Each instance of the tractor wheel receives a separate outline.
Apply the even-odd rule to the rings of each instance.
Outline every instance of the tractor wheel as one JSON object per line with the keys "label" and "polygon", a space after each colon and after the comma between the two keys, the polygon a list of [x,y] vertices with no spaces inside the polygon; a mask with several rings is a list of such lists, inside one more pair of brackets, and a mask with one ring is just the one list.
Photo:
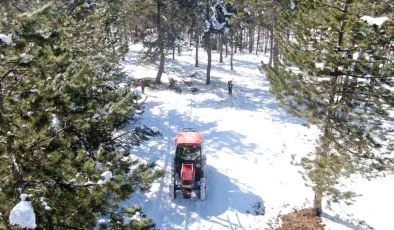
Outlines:
{"label": "tractor wheel", "polygon": [[171,162],[171,172],[170,170],[171,175],[171,179],[169,188],[170,198],[172,200],[174,200],[176,197],[175,184],[176,186],[176,179],[175,175],[176,176],[174,158]]}
{"label": "tractor wheel", "polygon": [[202,158],[201,167],[202,173],[202,177],[205,178],[207,177],[207,162],[206,155],[203,155]]}
{"label": "tractor wheel", "polygon": [[206,178],[201,178],[200,183],[200,200],[205,200],[206,196]]}
{"label": "tractor wheel", "polygon": [[206,157],[207,156],[203,155],[202,164],[202,176],[200,180],[200,200],[205,200],[207,191],[207,170]]}

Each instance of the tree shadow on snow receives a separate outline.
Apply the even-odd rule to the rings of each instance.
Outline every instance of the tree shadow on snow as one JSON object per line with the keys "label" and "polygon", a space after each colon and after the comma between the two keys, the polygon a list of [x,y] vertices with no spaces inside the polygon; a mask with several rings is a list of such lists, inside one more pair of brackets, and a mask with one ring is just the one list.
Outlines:
{"label": "tree shadow on snow", "polygon": [[[249,69],[256,64],[254,63],[242,60],[237,60],[234,65],[237,65],[236,70],[230,70],[227,66],[221,65],[217,65],[212,68],[211,85],[205,85],[206,78],[204,64],[198,68],[190,66],[190,64],[180,60],[172,60],[171,65],[171,69],[181,74],[177,78],[177,85],[182,91],[183,95],[194,95],[195,105],[196,108],[207,108],[239,110],[245,110],[259,112],[263,112],[270,115],[272,120],[281,123],[301,124],[303,120],[291,116],[283,108],[279,107],[279,104],[274,97],[269,91],[269,83],[262,74],[252,74],[241,71],[243,69]],[[229,95],[227,89],[227,81],[215,76],[215,72],[225,76],[236,75],[234,80],[233,95]],[[244,85],[242,81],[248,81],[247,78],[253,78],[257,85],[253,87]],[[209,94],[210,98],[205,96],[203,100],[199,100],[200,94]],[[193,78],[187,77],[197,71],[197,76]],[[193,92],[193,89],[197,89],[197,92]],[[188,84],[183,83],[185,80]],[[176,75],[170,75],[174,77]]]}
{"label": "tree shadow on snow", "polygon": [[358,225],[354,225],[354,224],[336,217],[331,215],[324,212],[323,212],[321,216],[323,218],[325,218],[333,222],[344,226],[350,229],[355,230],[366,230],[371,228],[366,228],[362,226]]}
{"label": "tree shadow on snow", "polygon": [[[258,146],[257,143],[244,143],[243,141],[246,137],[245,135],[229,130],[219,130],[216,121],[206,122],[208,121],[200,121],[197,119],[190,119],[189,111],[183,111],[171,110],[167,111],[163,108],[160,113],[154,114],[151,110],[147,109],[145,116],[149,117],[149,119],[139,121],[128,126],[124,129],[131,129],[136,126],[143,125],[150,127],[156,127],[163,133],[163,137],[152,138],[151,140],[141,147],[135,146],[130,152],[130,153],[148,161],[169,161],[165,158],[171,153],[174,154],[175,148],[175,135],[184,128],[190,127],[198,130],[203,133],[206,144],[215,149],[222,149],[226,148],[237,154],[243,155],[256,150]],[[149,103],[149,106],[158,106],[158,103]],[[213,152],[212,156],[217,156]],[[210,155],[212,153],[206,153]],[[164,165],[165,168],[168,165]]]}
{"label": "tree shadow on snow", "polygon": [[[235,213],[238,217],[238,213],[256,215],[255,211],[259,211],[258,215],[264,215],[265,211],[264,202],[262,198],[252,193],[241,188],[236,182],[226,175],[220,172],[213,167],[208,165],[207,199],[203,201],[199,200],[198,196],[195,196],[190,199],[183,199],[182,194],[178,193],[177,198],[172,202],[171,207],[165,210],[168,219],[173,220],[167,223],[164,221],[162,225],[163,229],[175,229],[184,226],[189,226],[194,223],[194,229],[201,219],[207,221],[206,225],[220,225],[226,229],[241,228],[245,227],[249,223],[242,223],[238,218],[230,220],[227,216],[223,216],[226,212]],[[252,207],[258,203],[259,205],[258,210],[256,207]]]}

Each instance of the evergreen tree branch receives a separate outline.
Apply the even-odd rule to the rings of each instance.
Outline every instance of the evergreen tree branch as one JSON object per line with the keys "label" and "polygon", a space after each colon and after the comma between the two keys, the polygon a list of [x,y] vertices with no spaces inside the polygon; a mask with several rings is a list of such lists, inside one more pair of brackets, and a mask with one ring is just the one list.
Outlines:
{"label": "evergreen tree branch", "polygon": [[31,144],[27,149],[30,150],[35,147],[42,142],[48,140],[55,138],[58,134],[73,126],[77,124],[80,124],[85,121],[80,121],[78,122],[74,122],[70,124],[65,127],[58,130],[57,130],[53,136],[48,136],[44,138],[40,139],[37,140],[37,139],[32,143]]}
{"label": "evergreen tree branch", "polygon": [[15,68],[17,67],[13,66],[0,78],[0,87],[1,85],[1,84],[6,77],[10,75],[8,74],[10,74],[17,69]]}
{"label": "evergreen tree branch", "polygon": [[13,88],[11,88],[9,92],[5,98],[6,100],[10,95],[11,97],[11,95],[17,87],[22,81],[27,74],[29,72],[25,72],[24,75],[23,73],[19,80],[15,83]]}
{"label": "evergreen tree branch", "polygon": [[339,10],[341,12],[346,12],[346,10],[339,7],[327,4],[323,3],[322,6],[335,9]]}
{"label": "evergreen tree branch", "polygon": [[59,223],[55,226],[68,229],[82,230],[86,230],[83,228],[81,228],[67,225]]}
{"label": "evergreen tree branch", "polygon": [[89,187],[96,186],[99,185],[95,183],[87,184],[74,184],[62,182],[59,183],[59,184],[64,187],[69,188],[84,188]]}

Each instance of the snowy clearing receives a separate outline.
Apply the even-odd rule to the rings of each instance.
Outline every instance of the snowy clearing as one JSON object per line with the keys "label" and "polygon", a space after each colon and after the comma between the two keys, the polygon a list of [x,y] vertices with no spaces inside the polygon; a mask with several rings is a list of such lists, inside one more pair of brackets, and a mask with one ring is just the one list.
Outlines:
{"label": "snowy clearing", "polygon": [[[158,165],[169,171],[171,161],[175,151],[174,139],[177,133],[186,127],[198,129],[204,136],[203,150],[207,155],[208,170],[207,185],[207,199],[201,202],[197,197],[185,201],[180,195],[173,202],[169,197],[170,175],[154,183],[150,192],[145,193],[139,192],[132,194],[130,199],[122,202],[121,206],[142,206],[145,214],[154,220],[158,229],[266,229],[267,223],[281,213],[289,212],[295,207],[311,207],[313,196],[311,188],[307,187],[298,171],[302,169],[292,164],[299,160],[314,148],[314,142],[319,132],[315,127],[309,128],[303,125],[303,120],[294,118],[281,109],[269,91],[269,84],[266,78],[259,70],[260,63],[267,58],[253,54],[235,54],[234,59],[234,71],[230,70],[229,58],[224,58],[224,64],[220,64],[218,52],[213,51],[211,85],[205,85],[206,52],[199,50],[201,67],[194,68],[194,52],[184,52],[173,60],[168,56],[160,90],[144,89],[147,96],[146,110],[135,123],[127,125],[118,132],[123,132],[141,125],[156,127],[163,133],[163,137],[153,139],[130,151],[131,154],[148,161],[157,161]],[[393,177],[367,182],[361,180],[353,185],[357,192],[363,192],[363,196],[351,207],[333,205],[334,212],[327,211],[323,219],[328,229],[364,229],[353,225],[348,221],[349,215],[354,214],[353,218],[363,220],[376,229],[390,229],[390,213],[385,208],[394,193]],[[156,77],[157,66],[153,65],[144,66],[135,64],[142,46],[133,45],[126,59],[122,64],[129,75],[135,78]],[[168,89],[168,78],[174,78],[182,90],[180,94]],[[227,94],[227,83],[230,79],[234,81],[233,96]],[[187,77],[196,72],[199,74],[194,78]],[[335,213],[340,214],[340,219],[335,218]],[[182,82],[192,83],[190,87]],[[194,94],[192,88],[198,89]]]}

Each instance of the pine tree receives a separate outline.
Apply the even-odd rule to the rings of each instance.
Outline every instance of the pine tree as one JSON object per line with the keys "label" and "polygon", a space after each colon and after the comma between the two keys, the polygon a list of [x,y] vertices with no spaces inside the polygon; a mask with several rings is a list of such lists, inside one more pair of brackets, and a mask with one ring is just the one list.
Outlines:
{"label": "pine tree", "polygon": [[[1,191],[0,196],[0,211],[3,215],[3,228],[7,228],[9,212],[19,201],[20,193],[31,194],[30,198],[34,208],[38,228],[54,229],[69,228],[93,228],[97,216],[116,214],[118,209],[118,201],[128,198],[142,183],[146,189],[154,178],[162,176],[163,172],[153,170],[154,165],[140,165],[130,177],[130,167],[138,163],[118,153],[115,148],[111,133],[120,124],[133,113],[136,96],[131,93],[121,93],[116,87],[122,76],[117,64],[127,50],[127,40],[121,39],[121,30],[116,27],[120,14],[115,2],[109,4],[105,1],[90,2],[80,1],[38,1],[31,4],[7,1],[0,9],[1,22],[0,34],[12,33],[12,44],[8,45],[0,42],[1,57],[0,62],[0,149],[2,161],[0,168]],[[110,174],[114,176],[107,181],[101,177]],[[152,222],[144,220],[141,224],[146,223],[149,227]]]}
{"label": "pine tree", "polygon": [[[305,174],[315,193],[314,206],[317,214],[321,215],[323,195],[330,201],[350,200],[356,195],[352,190],[344,191],[339,181],[354,174],[360,174],[369,178],[379,175],[389,168],[390,159],[388,155],[393,149],[393,145],[390,127],[393,118],[389,113],[393,108],[394,95],[392,89],[394,85],[393,72],[393,21],[387,21],[381,25],[368,24],[363,18],[364,14],[370,12],[367,7],[368,1],[360,0],[332,1],[309,0],[307,1],[294,1],[297,6],[295,10],[282,10],[276,28],[275,39],[283,58],[276,68],[265,65],[272,86],[271,90],[284,107],[294,116],[307,118],[310,123],[318,126],[321,131],[316,148],[308,158],[302,159],[301,164],[306,170]],[[289,32],[295,36],[287,40]]]}

